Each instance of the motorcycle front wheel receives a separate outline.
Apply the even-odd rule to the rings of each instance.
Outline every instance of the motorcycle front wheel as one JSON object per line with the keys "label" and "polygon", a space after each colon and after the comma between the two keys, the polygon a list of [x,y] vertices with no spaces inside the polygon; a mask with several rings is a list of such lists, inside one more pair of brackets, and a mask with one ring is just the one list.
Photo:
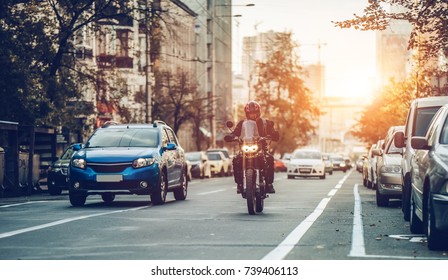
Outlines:
{"label": "motorcycle front wheel", "polygon": [[255,171],[252,169],[247,169],[246,172],[245,176],[246,184],[246,197],[248,213],[252,215],[256,214],[256,200],[257,202],[256,193],[256,180]]}

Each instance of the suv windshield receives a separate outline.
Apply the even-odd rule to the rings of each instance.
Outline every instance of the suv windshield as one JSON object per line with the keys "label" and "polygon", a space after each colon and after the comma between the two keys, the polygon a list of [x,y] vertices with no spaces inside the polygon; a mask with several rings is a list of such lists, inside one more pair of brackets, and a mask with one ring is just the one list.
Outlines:
{"label": "suv windshield", "polygon": [[122,129],[102,129],[98,130],[93,134],[89,140],[86,145],[87,148],[106,147],[157,147],[158,141],[158,133],[156,129],[148,128],[149,129],[135,128],[124,128]]}

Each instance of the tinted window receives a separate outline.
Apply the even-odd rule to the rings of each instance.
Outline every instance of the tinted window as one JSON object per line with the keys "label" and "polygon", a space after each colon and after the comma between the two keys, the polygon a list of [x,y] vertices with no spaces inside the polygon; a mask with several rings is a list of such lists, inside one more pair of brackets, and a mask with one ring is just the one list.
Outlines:
{"label": "tinted window", "polygon": [[71,159],[72,155],[73,155],[74,151],[72,147],[69,147],[63,154],[61,157],[62,160]]}
{"label": "tinted window", "polygon": [[167,133],[168,134],[170,143],[176,143],[174,144],[178,145],[177,139],[174,133],[171,129],[166,129]]}
{"label": "tinted window", "polygon": [[201,160],[201,153],[187,153],[185,154],[187,159],[191,161],[197,161]]}
{"label": "tinted window", "polygon": [[87,143],[86,147],[151,147],[157,147],[158,141],[158,135],[157,130],[151,129],[141,129],[143,128],[135,129],[124,128],[122,129],[105,129],[97,130],[92,136]]}
{"label": "tinted window", "polygon": [[440,108],[441,107],[432,107],[428,108],[423,108],[417,109],[416,116],[415,124],[412,135],[415,136],[425,136],[426,133],[429,125],[432,119],[436,113]]}

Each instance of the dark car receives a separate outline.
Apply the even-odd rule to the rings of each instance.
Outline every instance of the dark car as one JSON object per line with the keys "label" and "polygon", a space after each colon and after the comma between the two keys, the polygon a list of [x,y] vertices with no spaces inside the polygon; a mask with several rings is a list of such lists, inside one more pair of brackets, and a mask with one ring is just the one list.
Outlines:
{"label": "dark car", "polygon": [[72,156],[75,152],[75,147],[81,144],[72,144],[65,150],[60,158],[51,164],[48,170],[47,185],[48,191],[50,195],[60,195],[62,192],[62,190],[67,190],[69,185],[68,180],[68,169],[70,161]]}
{"label": "dark car", "polygon": [[100,194],[105,202],[112,202],[117,194],[123,194],[150,195],[152,204],[156,205],[165,204],[167,192],[172,191],[176,200],[185,200],[187,195],[187,166],[184,151],[172,129],[163,122],[157,121],[152,124],[119,124],[107,125],[97,129],[82,148],[73,155],[69,170],[69,196],[72,206],[83,206],[88,195]]}
{"label": "dark car", "polygon": [[342,155],[332,154],[331,153],[330,158],[333,164],[333,170],[335,171],[339,170],[340,171],[346,172],[348,169],[346,162],[343,156]]}
{"label": "dark car", "polygon": [[412,233],[427,233],[427,247],[432,250],[446,249],[448,246],[448,146],[448,105],[444,105],[435,115],[429,127],[425,136],[413,136],[411,140],[412,149],[416,149],[415,156],[415,160],[416,164],[411,171],[413,175],[411,179],[411,196],[410,229]]}

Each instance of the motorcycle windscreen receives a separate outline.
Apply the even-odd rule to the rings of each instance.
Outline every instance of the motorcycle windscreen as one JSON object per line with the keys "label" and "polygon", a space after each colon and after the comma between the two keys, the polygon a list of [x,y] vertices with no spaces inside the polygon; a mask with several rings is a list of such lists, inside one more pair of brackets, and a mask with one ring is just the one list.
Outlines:
{"label": "motorcycle windscreen", "polygon": [[257,126],[256,121],[252,120],[244,120],[242,126],[240,138],[245,142],[252,142],[256,140],[259,136],[259,134]]}

